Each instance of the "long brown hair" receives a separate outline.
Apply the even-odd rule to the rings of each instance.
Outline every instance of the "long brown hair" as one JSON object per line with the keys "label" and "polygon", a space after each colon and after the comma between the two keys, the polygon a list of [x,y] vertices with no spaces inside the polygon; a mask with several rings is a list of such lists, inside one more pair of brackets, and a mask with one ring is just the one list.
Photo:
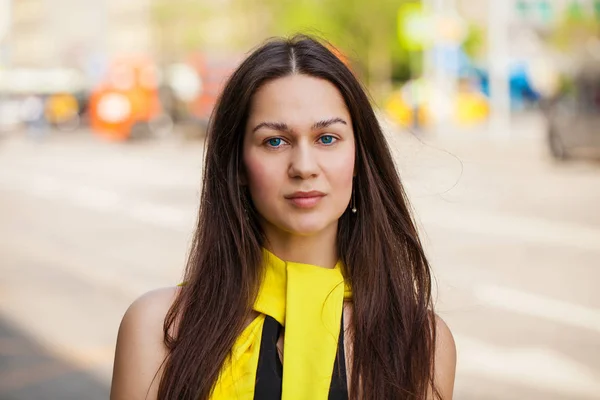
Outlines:
{"label": "long brown hair", "polygon": [[198,223],[185,273],[185,284],[164,321],[165,342],[169,350],[159,388],[159,399],[196,400],[208,399],[221,369],[252,308],[262,273],[261,249],[265,239],[249,194],[242,184],[242,146],[245,126],[253,94],[266,82],[292,74],[303,74],[327,80],[336,86],[343,97],[351,115],[355,137],[357,162],[355,184],[355,200],[359,213],[353,216],[348,208],[338,223],[337,250],[346,268],[343,272],[353,291],[352,308],[353,356],[350,394],[353,398],[376,399],[423,399],[433,386],[433,368],[435,333],[432,310],[430,269],[417,233],[403,188],[389,149],[366,92],[348,67],[318,40],[301,34],[288,39],[272,39],[254,51],[240,65],[227,82],[210,122],[207,140],[204,176]]}

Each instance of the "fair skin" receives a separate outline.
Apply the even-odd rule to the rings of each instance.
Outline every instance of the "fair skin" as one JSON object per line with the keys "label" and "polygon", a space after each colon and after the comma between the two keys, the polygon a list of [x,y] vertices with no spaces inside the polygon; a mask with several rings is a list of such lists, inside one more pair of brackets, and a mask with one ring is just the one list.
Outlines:
{"label": "fair skin", "polygon": [[[355,144],[351,118],[341,95],[334,85],[326,81],[302,75],[291,75],[268,83],[261,87],[254,96],[245,132],[243,150],[243,183],[248,185],[254,206],[258,211],[269,249],[282,259],[332,268],[338,260],[335,244],[338,220],[348,207],[351,198],[353,177],[355,173]],[[159,368],[167,353],[163,340],[163,321],[178,289],[168,288],[148,293],[135,301],[125,314],[119,330],[111,396],[111,400],[132,399],[146,399],[155,399],[161,372]],[[456,349],[450,330],[440,318],[436,318],[437,329],[435,363],[435,382],[444,400],[452,399],[456,361]],[[351,365],[351,335],[347,329],[345,341],[347,358],[346,365]],[[300,200],[293,198],[300,192],[319,191],[319,197]],[[346,303],[344,314],[344,325],[349,328],[353,309]],[[283,336],[277,346],[282,352]]]}
{"label": "fair skin", "polygon": [[[246,128],[243,155],[246,175],[254,205],[261,216],[261,221],[271,250],[282,259],[332,268],[338,260],[335,244],[338,220],[347,208],[350,201],[354,171],[355,151],[354,137],[351,118],[339,91],[329,82],[301,75],[292,75],[266,84],[255,95]],[[324,195],[314,206],[307,208],[299,207],[286,198],[298,191],[321,191]]]}

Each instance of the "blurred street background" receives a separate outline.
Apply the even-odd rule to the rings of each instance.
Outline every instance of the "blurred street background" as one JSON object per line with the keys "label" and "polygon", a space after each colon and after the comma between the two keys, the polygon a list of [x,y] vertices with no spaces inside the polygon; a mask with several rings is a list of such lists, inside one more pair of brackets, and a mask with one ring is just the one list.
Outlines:
{"label": "blurred street background", "polygon": [[198,207],[206,123],[224,81],[246,53],[270,36],[304,32],[325,37],[368,87],[413,206],[436,279],[437,311],[454,331],[458,352],[455,399],[600,400],[600,0],[212,0],[0,0],[0,400],[108,399],[117,328],[128,305],[143,292],[180,282]]}

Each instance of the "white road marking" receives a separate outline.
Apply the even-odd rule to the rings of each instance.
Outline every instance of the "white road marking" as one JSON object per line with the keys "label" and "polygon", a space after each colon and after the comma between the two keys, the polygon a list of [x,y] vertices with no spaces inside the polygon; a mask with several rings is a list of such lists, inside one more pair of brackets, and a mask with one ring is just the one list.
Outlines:
{"label": "white road marking", "polygon": [[470,380],[469,376],[482,376],[535,389],[540,389],[544,392],[559,393],[569,396],[580,396],[584,398],[597,399],[600,392],[600,373],[570,359],[559,352],[546,348],[505,348],[494,346],[473,338],[459,335],[455,335],[458,359],[456,377],[458,386],[462,385],[461,379]]}
{"label": "white road marking", "polygon": [[[425,226],[442,227],[454,231],[490,235],[498,235],[517,240],[546,245],[550,244],[563,247],[569,247],[600,252],[600,228],[557,221],[551,221],[539,218],[492,214],[474,210],[442,210],[438,208],[426,207],[418,209],[418,220]],[[175,207],[125,198],[117,193],[86,185],[81,185],[60,181],[52,176],[41,175],[16,177],[0,173],[0,182],[5,187],[22,190],[35,196],[47,199],[60,199],[81,207],[107,212],[114,211],[143,222],[171,229],[190,229],[189,217],[192,221],[196,218],[190,211]]]}
{"label": "white road marking", "polygon": [[[589,251],[600,251],[600,228],[530,217],[492,214],[471,209],[467,210],[457,209],[445,210],[435,207],[425,207],[417,209],[419,220],[424,226],[440,227],[456,231],[476,234],[497,235],[531,243],[583,249]],[[17,176],[14,171],[0,171],[0,183],[6,188],[19,189],[41,198],[67,201],[80,207],[107,212],[117,212],[139,221],[171,229],[184,230],[189,229],[188,218],[195,219],[190,212],[166,205],[147,203],[125,198],[117,193],[89,186],[60,181],[53,177],[41,174]]]}
{"label": "white road marking", "polygon": [[[32,193],[37,196],[48,199],[54,199],[60,196],[59,192],[61,188],[57,181],[51,177],[39,176],[32,179],[30,186]],[[12,181],[13,185],[16,183]]]}
{"label": "white road marking", "polygon": [[[584,366],[553,350],[544,348],[503,348],[460,335],[455,335],[459,353],[459,359],[457,379],[461,379],[462,374],[491,377],[495,379],[572,396],[586,396],[592,398],[600,392],[600,378],[598,372]],[[116,192],[60,180],[46,175],[14,177],[0,171],[0,183],[3,188],[14,189],[45,199],[54,199],[80,207],[103,212],[125,215],[136,220],[170,229],[186,229],[196,217],[182,208],[145,202],[123,196]],[[532,242],[574,247],[597,251],[600,246],[600,229],[532,218],[503,217],[466,210],[460,213],[443,213],[433,210],[427,210],[420,215],[426,217],[425,222],[462,232],[466,231],[481,234],[497,234]],[[485,285],[474,288],[476,298],[488,305],[509,311],[548,319],[560,323],[600,332],[600,311],[582,306],[497,286]],[[89,276],[88,279],[97,280],[99,276]],[[105,276],[105,280],[113,280],[113,276]]]}
{"label": "white road marking", "polygon": [[525,292],[510,288],[493,285],[477,285],[474,290],[474,294],[477,299],[490,306],[516,313],[542,318],[570,326],[587,329],[600,334],[600,310],[546,297],[531,293]]}
{"label": "white road marking", "polygon": [[0,173],[0,183],[5,188],[21,191],[43,199],[66,202],[71,205],[81,208],[102,212],[120,214],[138,221],[158,226],[162,228],[174,229],[180,231],[189,231],[195,219],[194,211],[171,206],[152,203],[126,197],[116,192],[88,185],[84,185],[63,181],[50,176],[40,174],[27,177],[16,177]]}
{"label": "white road marking", "polygon": [[592,226],[585,226],[559,221],[553,221],[532,217],[504,215],[487,213],[470,209],[458,210],[454,208],[444,211],[436,208],[426,207],[418,210],[418,219],[427,229],[427,225],[441,227],[455,231],[477,234],[494,235],[508,237],[514,240],[546,245],[578,248],[583,250],[600,252],[600,228]]}
{"label": "white road marking", "polygon": [[108,211],[117,207],[121,200],[117,193],[89,186],[78,186],[73,188],[73,190],[68,193],[68,197],[76,204],[85,208],[89,208],[100,211]]}
{"label": "white road marking", "polygon": [[191,216],[188,213],[174,207],[167,206],[149,203],[141,203],[134,206],[129,210],[128,214],[138,220],[160,226],[179,230],[189,226],[189,220]]}

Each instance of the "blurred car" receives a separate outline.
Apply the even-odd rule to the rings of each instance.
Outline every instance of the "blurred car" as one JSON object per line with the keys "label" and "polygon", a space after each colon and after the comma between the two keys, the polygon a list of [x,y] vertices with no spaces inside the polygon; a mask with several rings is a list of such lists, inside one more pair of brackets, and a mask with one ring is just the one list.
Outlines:
{"label": "blurred car", "polygon": [[143,57],[131,56],[116,59],[110,67],[104,80],[92,91],[88,105],[91,128],[96,134],[110,140],[122,141],[127,139],[147,137],[155,133],[155,128],[164,117],[158,90],[159,82],[158,69],[150,59]]}
{"label": "blurred car", "polygon": [[[385,104],[385,111],[392,120],[402,126],[409,128],[426,128],[435,122],[435,113],[433,109],[434,91],[430,83],[422,79],[416,79],[408,82],[400,89],[390,95]],[[448,105],[452,121],[459,126],[466,126],[479,124],[485,121],[489,114],[489,107],[488,100],[478,87],[466,80],[462,80],[458,86],[455,101]]]}
{"label": "blurred car", "polygon": [[20,126],[22,122],[20,115],[21,102],[20,100],[7,97],[0,97],[0,136],[1,138],[3,133],[8,133],[12,131],[17,130]]}
{"label": "blurred car", "polygon": [[[533,78],[530,63],[514,61],[509,64],[509,74],[508,78],[510,102],[511,109],[517,111],[535,107],[540,99],[540,93],[536,90],[532,84]],[[489,71],[475,66],[470,72],[479,79],[482,91],[489,99],[490,95],[490,90]]]}
{"label": "blurred car", "polygon": [[80,105],[75,95],[68,93],[59,93],[49,96],[45,105],[45,117],[48,122],[59,129],[69,131],[77,129],[80,124]]}
{"label": "blurred car", "polygon": [[570,158],[591,156],[596,157],[600,156],[600,61],[595,60],[582,66],[571,80],[556,96],[543,102],[542,108],[548,121],[547,142],[551,153],[554,158],[560,160],[565,160]]}
{"label": "blurred car", "polygon": [[213,54],[200,52],[196,52],[189,55],[187,62],[197,74],[199,81],[199,87],[195,96],[190,96],[187,100],[187,108],[189,115],[189,121],[193,121],[193,130],[188,130],[187,137],[203,137],[206,131],[210,117],[225,84],[228,78],[239,64],[241,57],[237,54]]}
{"label": "blurred car", "polygon": [[86,82],[81,72],[77,70],[60,68],[45,69],[41,68],[14,68],[0,71],[0,130],[16,130],[23,126],[41,128],[50,127],[62,130],[74,130],[80,126],[83,109],[82,105],[86,96]]}
{"label": "blurred car", "polygon": [[422,79],[417,79],[406,82],[401,88],[391,93],[385,103],[385,111],[392,121],[406,128],[416,128],[428,126],[431,122],[431,117],[429,111],[428,97],[429,88],[426,81]]}

